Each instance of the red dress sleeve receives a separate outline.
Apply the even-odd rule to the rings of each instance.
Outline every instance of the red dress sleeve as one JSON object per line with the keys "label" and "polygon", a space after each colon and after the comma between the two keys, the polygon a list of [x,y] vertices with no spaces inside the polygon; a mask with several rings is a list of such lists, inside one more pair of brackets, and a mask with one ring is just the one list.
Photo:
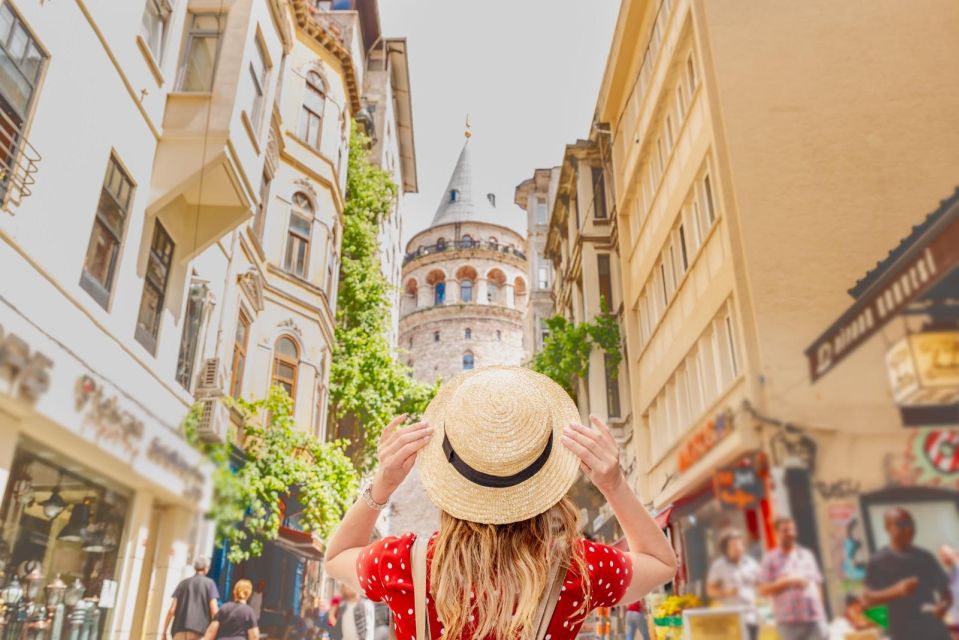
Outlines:
{"label": "red dress sleeve", "polygon": [[407,564],[412,536],[387,537],[374,542],[361,551],[356,564],[356,571],[358,580],[365,597],[372,601],[379,602],[386,600],[391,589],[406,584],[408,589],[412,589],[410,569]]}
{"label": "red dress sleeve", "polygon": [[584,558],[589,577],[590,587],[590,609],[613,606],[620,602],[625,594],[631,582],[632,574],[632,563],[630,557],[614,547],[589,541],[583,541]]}

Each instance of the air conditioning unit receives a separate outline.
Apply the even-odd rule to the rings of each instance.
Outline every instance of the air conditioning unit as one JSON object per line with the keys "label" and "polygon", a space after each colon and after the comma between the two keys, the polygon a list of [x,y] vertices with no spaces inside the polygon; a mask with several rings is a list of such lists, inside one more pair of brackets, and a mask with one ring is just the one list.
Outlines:
{"label": "air conditioning unit", "polygon": [[198,380],[195,394],[198,399],[213,398],[224,395],[224,375],[220,366],[220,361],[217,357],[205,360]]}
{"label": "air conditioning unit", "polygon": [[229,433],[230,417],[229,409],[220,398],[209,398],[202,401],[202,411],[197,427],[197,435],[203,442],[221,444],[225,442]]}

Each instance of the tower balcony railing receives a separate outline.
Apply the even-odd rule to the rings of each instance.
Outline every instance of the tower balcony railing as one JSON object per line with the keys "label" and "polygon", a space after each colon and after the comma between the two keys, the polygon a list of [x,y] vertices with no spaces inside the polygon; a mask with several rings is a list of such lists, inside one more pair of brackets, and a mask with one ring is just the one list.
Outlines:
{"label": "tower balcony railing", "polygon": [[404,265],[420,257],[449,251],[479,249],[507,254],[525,260],[527,255],[512,245],[497,242],[476,240],[459,240],[420,246],[414,251],[405,255],[403,263]]}
{"label": "tower balcony railing", "polygon": [[0,196],[3,206],[18,205],[27,197],[31,195],[31,189],[35,182],[35,177],[41,157],[34,147],[29,143],[23,134],[23,125],[19,124],[0,108]]}

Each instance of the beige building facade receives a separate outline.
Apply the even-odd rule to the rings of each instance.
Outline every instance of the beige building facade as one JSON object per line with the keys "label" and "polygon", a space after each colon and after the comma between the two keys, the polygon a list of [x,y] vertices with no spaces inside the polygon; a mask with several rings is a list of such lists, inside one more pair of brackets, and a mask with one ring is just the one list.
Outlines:
{"label": "beige building facade", "polygon": [[524,341],[530,356],[542,348],[544,339],[548,334],[546,320],[555,314],[552,291],[554,278],[553,263],[546,255],[547,236],[549,231],[550,206],[555,196],[559,168],[535,170],[533,177],[521,183],[516,187],[514,201],[527,215],[528,279],[530,286],[530,294],[527,306]]}
{"label": "beige building facade", "polygon": [[[792,514],[800,523],[800,540],[816,552],[824,567],[833,604],[862,576],[848,568],[863,558],[844,558],[841,540],[852,530],[870,549],[883,540],[881,524],[863,501],[904,483],[893,469],[910,454],[912,437],[887,397],[886,370],[875,365],[883,346],[875,341],[862,347],[825,383],[812,384],[804,350],[848,303],[843,289],[861,276],[920,219],[916,216],[954,188],[957,154],[955,118],[959,84],[938,62],[956,55],[957,43],[946,32],[959,18],[956,7],[948,2],[927,3],[920,8],[882,1],[865,6],[775,2],[759,8],[721,1],[682,0],[622,3],[597,107],[597,128],[608,132],[622,272],[631,403],[635,416],[640,489],[675,535],[684,563],[680,575],[689,590],[703,593],[706,562],[716,555],[716,533],[731,525],[747,531],[757,547],[772,544],[771,515]],[[752,476],[760,491],[729,492],[740,509],[721,509],[714,490],[728,477],[714,471],[737,468]],[[892,341],[901,327],[889,327]]]}

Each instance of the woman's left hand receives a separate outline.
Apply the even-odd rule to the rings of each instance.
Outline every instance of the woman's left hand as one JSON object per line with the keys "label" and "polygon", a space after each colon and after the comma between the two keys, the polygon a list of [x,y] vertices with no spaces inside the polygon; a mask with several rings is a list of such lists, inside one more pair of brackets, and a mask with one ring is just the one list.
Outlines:
{"label": "woman's left hand", "polygon": [[577,423],[572,423],[564,428],[562,443],[580,459],[582,470],[602,494],[608,495],[617,489],[622,483],[624,478],[619,462],[619,447],[606,425],[595,416],[591,415],[590,420],[594,429]]}

